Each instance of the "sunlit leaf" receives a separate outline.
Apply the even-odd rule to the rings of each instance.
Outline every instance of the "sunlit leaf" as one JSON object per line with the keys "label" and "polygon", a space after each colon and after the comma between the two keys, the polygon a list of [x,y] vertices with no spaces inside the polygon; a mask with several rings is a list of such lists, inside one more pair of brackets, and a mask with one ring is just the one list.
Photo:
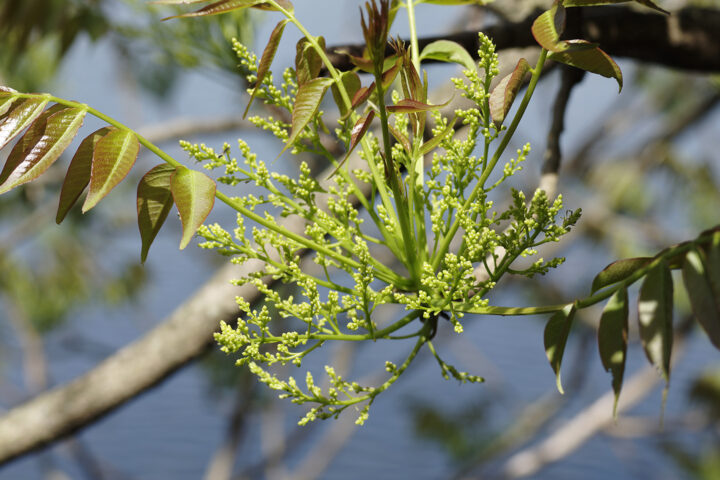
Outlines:
{"label": "sunlit leaf", "polygon": [[489,99],[490,111],[494,123],[498,126],[502,124],[514,101],[527,73],[530,69],[530,64],[522,57],[518,62],[513,72],[503,78],[494,89]]}
{"label": "sunlit leaf", "polygon": [[167,164],[160,164],[148,171],[139,182],[137,192],[137,203],[138,225],[140,232],[142,245],[141,252],[141,262],[145,262],[150,247],[172,207],[173,203],[173,197],[171,191],[171,178],[176,169],[172,166]]}
{"label": "sunlit leaf", "polygon": [[20,185],[35,179],[47,170],[57,159],[69,145],[83,122],[87,109],[83,107],[67,108],[63,107],[56,112],[51,114],[44,122],[42,133],[33,145],[24,148],[20,156],[14,156],[12,151],[0,176],[4,183],[0,187],[0,194],[8,191]]}
{"label": "sunlit leaf", "polygon": [[204,173],[181,166],[177,168],[171,179],[170,188],[174,202],[179,212],[183,228],[183,232],[179,249],[184,249],[189,243],[197,230],[202,224],[214,205],[216,186],[215,182]]}
{"label": "sunlit leaf", "polygon": [[44,95],[40,97],[35,97],[27,99],[15,106],[6,113],[0,124],[0,150],[17,135],[30,125],[36,119],[40,116],[49,101],[49,96]]}
{"label": "sunlit leaf", "polygon": [[[563,6],[568,7],[576,7],[593,6],[626,3],[632,0],[563,0]],[[670,14],[670,12],[666,11],[650,0],[635,0],[635,2],[646,6],[655,10],[666,14]]]}
{"label": "sunlit leaf", "polygon": [[638,302],[638,315],[640,335],[647,358],[653,365],[657,367],[665,380],[669,382],[670,366],[670,359],[673,337],[672,317],[673,311],[673,288],[671,272],[666,263],[662,262],[649,271],[641,287]]}
{"label": "sunlit leaf", "polygon": [[71,161],[62,186],[56,218],[56,223],[60,224],[87,186],[90,180],[93,155],[97,142],[112,130],[108,127],[103,127],[86,137],[81,143]]}
{"label": "sunlit leaf", "polygon": [[548,57],[549,59],[588,71],[609,78],[614,78],[617,82],[619,86],[619,90],[622,90],[623,82],[622,72],[613,59],[602,50],[596,47],[573,50],[569,50],[562,52],[552,52]]}
{"label": "sunlit leaf", "polygon": [[359,119],[351,131],[351,143],[345,156],[329,176],[332,177],[344,163],[365,134],[370,126],[375,115],[375,111],[371,109],[366,116]]}
{"label": "sunlit leaf", "polygon": [[[296,45],[296,54],[295,63],[297,82],[299,87],[318,77],[323,65],[322,59],[318,53],[305,37],[302,37]],[[325,41],[323,37],[318,37],[318,42],[323,51],[325,48]]]}
{"label": "sunlit leaf", "polygon": [[441,108],[449,104],[450,100],[442,104],[437,105],[433,105],[410,99],[404,99],[399,101],[394,105],[387,107],[387,111],[393,113],[410,113],[423,112],[436,109]]}
{"label": "sunlit leaf", "polygon": [[[294,5],[288,0],[276,0],[276,2],[279,6],[285,10],[290,12],[294,12]],[[276,7],[265,1],[264,2],[253,6],[252,8],[263,10],[270,10],[275,11],[279,10]]]}
{"label": "sunlit leaf", "polygon": [[547,50],[552,52],[563,48],[560,44],[559,38],[564,29],[565,19],[564,7],[555,4],[548,10],[542,13],[534,22],[530,30],[538,44]]}
{"label": "sunlit leaf", "polygon": [[3,92],[0,96],[0,123],[2,122],[2,118],[9,110],[17,99],[17,96],[9,92]]}
{"label": "sunlit leaf", "polygon": [[332,84],[333,80],[328,78],[316,78],[299,87],[294,104],[292,115],[292,127],[290,135],[286,144],[279,156],[286,150],[291,147],[305,127],[308,125],[316,113],[324,95],[328,87]]}
{"label": "sunlit leaf", "polygon": [[438,40],[427,45],[420,54],[420,60],[430,59],[445,62],[452,62],[460,64],[466,70],[476,71],[476,65],[472,57],[463,46],[454,41],[444,40]]}
{"label": "sunlit leaf", "polygon": [[420,149],[420,154],[425,155],[430,152],[434,149],[449,135],[454,131],[454,127],[457,120],[456,116],[448,125],[444,130],[429,140],[423,143]]}
{"label": "sunlit leaf", "polygon": [[[691,303],[693,314],[707,334],[713,344],[720,349],[720,297],[716,296],[711,285],[708,273],[710,269],[705,266],[709,264],[701,250],[690,250],[686,255],[682,270],[684,283]],[[716,255],[712,260],[717,261]],[[717,264],[713,269],[717,269]]]}
{"label": "sunlit leaf", "polygon": [[128,130],[114,129],[97,142],[93,156],[89,191],[82,208],[83,214],[91,209],[117,185],[122,181],[129,172],[134,164],[139,152],[139,142],[134,133]]}
{"label": "sunlit leaf", "polygon": [[225,13],[234,10],[242,9],[254,6],[264,2],[264,0],[219,0],[208,5],[196,11],[167,17],[162,19],[162,21],[177,18],[181,18],[213,15]]}
{"label": "sunlit leaf", "polygon": [[277,51],[284,29],[288,22],[288,19],[282,19],[273,30],[267,45],[264,50],[258,65],[257,75],[257,79],[250,99],[243,114],[244,119],[264,79],[268,72]]}
{"label": "sunlit leaf", "polygon": [[649,257],[638,257],[636,258],[623,259],[612,263],[605,267],[594,279],[592,283],[591,293],[595,293],[597,290],[621,281],[632,275],[635,271],[648,265],[653,259]]}
{"label": "sunlit leaf", "polygon": [[546,325],[544,332],[544,343],[546,354],[552,368],[556,375],[556,380],[558,391],[562,394],[564,393],[561,382],[561,364],[564,352],[571,328],[576,309],[575,304],[569,304],[552,316]]}
{"label": "sunlit leaf", "polygon": [[612,385],[615,396],[614,413],[616,412],[619,395],[622,387],[626,358],[628,334],[628,301],[626,288],[621,288],[613,294],[604,308],[600,321],[598,333],[598,343],[600,356],[604,369],[612,373]]}
{"label": "sunlit leaf", "polygon": [[[350,71],[346,72],[343,72],[340,77],[342,84],[352,104],[352,101],[355,95],[361,88],[361,81],[357,73]],[[341,114],[342,119],[346,118],[353,109],[347,107],[341,96],[337,83],[333,83],[331,87],[332,94]]]}

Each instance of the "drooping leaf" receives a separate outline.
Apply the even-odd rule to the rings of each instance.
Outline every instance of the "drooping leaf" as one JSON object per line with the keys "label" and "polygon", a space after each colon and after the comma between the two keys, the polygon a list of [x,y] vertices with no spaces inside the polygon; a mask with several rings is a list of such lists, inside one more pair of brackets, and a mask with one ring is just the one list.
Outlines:
{"label": "drooping leaf", "polygon": [[503,122],[512,105],[523,82],[525,77],[530,69],[530,65],[523,57],[518,62],[513,72],[503,78],[494,89],[489,100],[491,116],[495,124],[499,127]]}
{"label": "drooping leaf", "polygon": [[599,48],[595,47],[591,48],[572,49],[561,52],[552,52],[548,57],[549,59],[588,71],[609,78],[613,78],[618,82],[620,92],[622,90],[623,82],[622,72],[612,58]]}
{"label": "drooping leaf", "polygon": [[564,30],[565,20],[565,15],[564,8],[558,4],[554,4],[550,9],[542,13],[532,24],[531,31],[538,44],[550,52],[556,51],[563,48],[560,44],[560,36]]}
{"label": "drooping leaf", "polygon": [[672,317],[673,311],[673,287],[670,269],[662,262],[649,271],[640,289],[638,304],[638,315],[640,335],[647,358],[660,372],[665,380],[669,382],[670,366],[670,360],[673,337]]}
{"label": "drooping leaf", "polygon": [[257,75],[257,79],[250,99],[243,114],[244,119],[264,79],[268,72],[278,48],[284,29],[288,22],[288,19],[282,19],[273,30],[267,45],[264,50],[258,65]]}
{"label": "drooping leaf", "polygon": [[329,176],[328,178],[333,176],[345,162],[367,131],[375,115],[375,110],[370,110],[366,116],[359,119],[351,131],[351,143],[345,156]]}
{"label": "drooping leaf", "polygon": [[[563,0],[562,4],[566,7],[573,7],[596,6],[613,4],[626,3],[633,0]],[[669,14],[671,13],[663,9],[651,0],[634,0],[638,3],[665,14]]]}
{"label": "drooping leaf", "polygon": [[97,142],[112,130],[108,127],[103,127],[86,137],[81,143],[71,161],[62,186],[56,218],[56,223],[60,224],[87,186],[90,180],[93,155]]}
{"label": "drooping leaf", "polygon": [[214,205],[216,186],[215,182],[203,173],[182,166],[177,168],[171,178],[170,188],[174,202],[179,212],[183,228],[183,233],[179,249],[183,249],[188,245],[196,231],[202,224]]}
{"label": "drooping leaf", "polygon": [[447,40],[438,40],[427,45],[422,51],[420,55],[420,60],[430,59],[445,62],[453,62],[461,65],[466,70],[476,71],[476,65],[472,57],[465,48],[456,42]]}
{"label": "drooping leaf", "polygon": [[546,354],[552,368],[556,375],[556,380],[558,391],[562,394],[564,393],[561,382],[561,364],[564,352],[569,335],[576,310],[575,304],[569,304],[552,316],[546,325],[544,332],[544,343]]}
{"label": "drooping leaf", "polygon": [[[318,77],[322,68],[323,63],[321,57],[306,37],[302,37],[296,45],[296,56],[295,61],[296,75],[298,86],[301,87],[310,81]],[[325,51],[325,41],[323,37],[318,37],[318,42],[321,48]]]}
{"label": "drooping leaf", "polygon": [[605,267],[593,280],[591,289],[591,293],[595,293],[597,290],[621,281],[633,274],[637,270],[646,266],[652,261],[652,257],[638,257],[636,258],[623,259],[612,263]]}
{"label": "drooping leaf", "polygon": [[352,108],[353,110],[366,101],[370,96],[375,89],[375,84],[374,82],[368,87],[361,87],[355,94],[352,99]]}
{"label": "drooping leaf", "polygon": [[292,127],[290,135],[286,144],[279,156],[286,150],[291,147],[299,135],[310,122],[317,111],[324,95],[328,87],[332,84],[333,80],[328,78],[316,78],[303,85],[298,89],[292,114]]}
{"label": "drooping leaf", "polygon": [[234,10],[242,9],[254,6],[264,2],[264,0],[219,0],[208,5],[196,11],[167,17],[162,19],[163,21],[176,18],[182,18],[215,15],[225,13]]}
{"label": "drooping leaf", "polygon": [[720,297],[716,296],[711,285],[708,273],[708,263],[703,252],[699,250],[690,250],[686,255],[682,270],[683,278],[692,308],[693,314],[707,334],[713,344],[720,349]]}
{"label": "drooping leaf", "polygon": [[403,148],[408,155],[412,155],[412,147],[409,138],[404,134],[397,130],[396,128],[389,124],[388,126],[389,130],[392,135],[403,147]]}
{"label": "drooping leaf", "polygon": [[454,127],[457,120],[456,116],[448,125],[443,131],[436,135],[428,141],[424,142],[420,149],[420,155],[426,155],[434,149],[449,135],[454,131]]}
{"label": "drooping leaf", "polygon": [[423,112],[436,109],[441,108],[449,104],[450,100],[442,104],[437,105],[433,105],[410,99],[404,99],[399,101],[394,105],[386,107],[388,112],[395,113],[410,113]]}
{"label": "drooping leaf", "polygon": [[[5,181],[0,187],[0,195],[20,185],[34,180],[47,170],[59,157],[72,141],[83,122],[87,109],[83,107],[74,108],[63,108],[49,116],[46,121],[42,134],[30,148],[23,151],[20,158],[15,157],[11,154],[0,177]],[[5,169],[9,169],[7,175]]]}
{"label": "drooping leaf", "polygon": [[[350,71],[341,73],[340,79],[345,90],[352,104],[352,101],[355,95],[361,88],[361,81],[357,73]],[[337,84],[333,83],[331,87],[331,91],[334,99],[339,109],[342,119],[346,118],[350,113],[354,107],[348,108],[348,107],[343,100]]]}
{"label": "drooping leaf", "polygon": [[30,125],[22,136],[18,140],[13,147],[0,174],[0,185],[4,184],[10,176],[24,161],[26,156],[41,139],[44,134],[48,118],[52,115],[61,111],[67,107],[59,104],[55,104],[40,114]]}
{"label": "drooping leaf", "polygon": [[120,129],[113,129],[97,142],[93,155],[88,194],[82,208],[83,214],[91,209],[117,185],[122,181],[129,172],[134,164],[139,152],[139,142],[134,133],[128,130]]}
{"label": "drooping leaf", "polygon": [[172,207],[173,203],[173,197],[171,191],[171,178],[176,169],[172,166],[167,164],[160,164],[148,171],[139,182],[137,192],[137,203],[138,225],[140,232],[142,245],[141,252],[141,262],[145,262],[150,247]]}
{"label": "drooping leaf", "polygon": [[0,149],[4,148],[12,139],[26,128],[40,116],[49,101],[49,96],[44,95],[40,97],[29,98],[16,105],[12,105],[12,107],[5,115],[0,126]]}
{"label": "drooping leaf", "polygon": [[598,344],[601,361],[606,371],[610,371],[612,375],[612,385],[615,396],[613,412],[617,411],[617,404],[622,385],[625,367],[628,335],[628,311],[627,288],[621,288],[613,294],[604,308],[600,321],[598,333]]}

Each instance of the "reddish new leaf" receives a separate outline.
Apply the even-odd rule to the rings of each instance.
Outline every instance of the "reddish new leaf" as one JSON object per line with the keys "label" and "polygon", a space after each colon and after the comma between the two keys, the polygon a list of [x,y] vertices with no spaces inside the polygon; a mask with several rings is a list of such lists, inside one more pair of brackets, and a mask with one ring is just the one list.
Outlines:
{"label": "reddish new leaf", "polygon": [[288,19],[284,19],[278,23],[272,32],[269,40],[264,50],[259,63],[257,73],[257,79],[251,97],[243,114],[244,119],[264,79],[268,72],[274,58],[285,27],[288,23]]}
{"label": "reddish new leaf", "polygon": [[331,91],[334,99],[339,109],[341,115],[341,119],[345,119],[357,105],[353,105],[353,98],[361,89],[361,81],[357,73],[350,71],[348,72],[343,72],[340,77],[341,82],[351,102],[351,107],[349,108],[345,103],[338,87],[337,83],[333,83],[331,87]]}
{"label": "reddish new leaf", "polygon": [[523,82],[525,77],[530,69],[530,66],[524,58],[521,58],[512,72],[501,80],[492,92],[489,100],[491,117],[496,125],[500,126],[503,122],[512,105]]}
{"label": "reddish new leaf", "polygon": [[181,18],[213,15],[225,13],[234,10],[252,7],[264,2],[264,0],[219,0],[196,11],[167,17],[162,19],[163,21],[176,18]]}
{"label": "reddish new leaf", "polygon": [[601,361],[606,371],[610,371],[612,375],[612,385],[615,397],[614,407],[613,411],[616,412],[617,404],[622,385],[626,360],[628,333],[628,313],[627,292],[626,288],[621,288],[613,294],[603,310],[598,331],[598,344]]}
{"label": "reddish new leaf", "polygon": [[332,84],[333,80],[328,78],[316,78],[303,85],[298,89],[292,114],[292,127],[290,135],[285,146],[278,156],[279,157],[286,150],[291,147],[305,127],[308,125],[316,113],[324,95],[328,87]]}
{"label": "reddish new leaf", "polygon": [[564,49],[559,39],[564,29],[565,19],[564,7],[555,4],[548,10],[542,13],[534,22],[530,30],[538,44],[547,50],[552,52]]}
{"label": "reddish new leaf", "polygon": [[409,138],[391,125],[388,125],[389,131],[393,136],[403,147],[403,148],[408,155],[412,155],[412,147]]}
{"label": "reddish new leaf", "polygon": [[619,86],[619,90],[622,90],[623,82],[622,72],[612,58],[598,47],[588,48],[572,49],[561,52],[552,52],[547,58],[609,78],[614,78],[617,82]]}
{"label": "reddish new leaf", "polygon": [[[294,12],[294,5],[288,0],[276,0],[276,2],[279,6],[285,10],[290,12]],[[263,2],[252,7],[253,8],[261,10],[265,10],[278,11],[276,7],[267,2]]]}
{"label": "reddish new leaf", "polygon": [[117,185],[122,181],[129,172],[134,164],[139,152],[139,142],[134,133],[128,130],[114,129],[97,142],[93,156],[89,191],[82,208],[83,214],[91,209]]}
{"label": "reddish new leaf", "polygon": [[[295,62],[297,83],[299,87],[318,77],[323,65],[322,59],[318,53],[305,37],[302,37],[296,45],[296,55]],[[323,51],[325,48],[325,41],[323,37],[318,37],[318,42]]]}
{"label": "reddish new leaf", "polygon": [[363,103],[369,98],[371,94],[375,89],[375,84],[374,82],[368,87],[361,87],[355,94],[352,99],[352,108],[353,110]]}
{"label": "reddish new leaf", "polygon": [[171,178],[170,188],[174,202],[179,212],[183,228],[183,233],[179,249],[183,249],[188,245],[196,231],[202,224],[212,209],[214,204],[216,188],[215,182],[202,172],[196,171],[180,166],[175,171]]}
{"label": "reddish new leaf", "polygon": [[638,304],[638,315],[640,336],[648,360],[657,367],[665,380],[669,382],[670,368],[670,360],[673,337],[672,317],[673,311],[673,288],[671,272],[666,263],[662,262],[649,271],[640,289]]}
{"label": "reddish new leaf", "polygon": [[1,124],[5,115],[17,100],[17,96],[10,92],[0,92],[0,124]]}
{"label": "reddish new leaf", "polygon": [[14,105],[5,115],[0,126],[0,150],[17,135],[30,125],[36,119],[40,116],[49,101],[49,95],[42,95],[44,96],[30,98],[23,101],[16,106]]}
{"label": "reddish new leaf", "polygon": [[612,263],[605,267],[593,280],[591,289],[591,293],[595,293],[597,290],[621,281],[632,275],[635,271],[648,265],[653,259],[649,257],[638,257],[636,258],[623,259]]}
{"label": "reddish new leaf", "polygon": [[160,164],[148,171],[139,182],[137,192],[137,203],[138,225],[141,237],[142,246],[141,251],[141,262],[145,262],[151,245],[167,217],[173,204],[173,197],[171,191],[171,178],[176,169],[172,166],[167,164]]}
{"label": "reddish new leaf", "polygon": [[63,108],[49,116],[46,120],[42,135],[30,148],[23,151],[21,160],[15,165],[11,165],[12,153],[5,167],[13,168],[8,175],[3,171],[0,175],[4,182],[0,187],[0,195],[20,185],[35,179],[47,170],[70,144],[83,122],[87,109],[82,107],[75,108]]}
{"label": "reddish new leaf", "polygon": [[686,254],[682,269],[683,278],[692,308],[693,314],[707,334],[713,344],[720,349],[720,297],[716,296],[711,284],[706,266],[708,263],[702,251],[692,250]]}
{"label": "reddish new leaf", "polygon": [[357,121],[351,132],[351,143],[345,156],[342,160],[328,177],[332,177],[344,163],[365,134],[370,126],[375,115],[374,110],[370,110],[368,114]]}
{"label": "reddish new leaf", "polygon": [[410,113],[423,112],[436,109],[441,108],[449,104],[450,100],[442,104],[437,105],[433,105],[411,99],[404,99],[393,105],[387,107],[387,111],[393,113]]}
{"label": "reddish new leaf", "polygon": [[81,143],[71,161],[62,186],[56,218],[56,223],[60,224],[87,186],[90,180],[93,155],[97,142],[112,130],[108,127],[103,127],[86,137]]}
{"label": "reddish new leaf", "polygon": [[552,316],[546,325],[544,332],[544,343],[546,354],[552,368],[556,375],[556,382],[558,390],[562,395],[564,393],[561,382],[561,364],[564,352],[569,335],[576,310],[575,304],[569,304]]}

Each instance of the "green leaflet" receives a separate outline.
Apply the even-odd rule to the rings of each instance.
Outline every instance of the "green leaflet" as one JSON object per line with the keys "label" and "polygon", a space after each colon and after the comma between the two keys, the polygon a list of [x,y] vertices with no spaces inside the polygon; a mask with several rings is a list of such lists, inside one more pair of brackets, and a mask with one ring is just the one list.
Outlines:
{"label": "green leaflet", "polygon": [[576,310],[575,304],[569,304],[552,316],[546,325],[544,332],[544,343],[546,354],[552,368],[556,375],[556,382],[558,390],[561,394],[565,394],[561,383],[561,364],[564,352]]}
{"label": "green leaflet", "polygon": [[[686,254],[682,269],[683,278],[691,304],[694,316],[705,331],[713,344],[720,349],[720,303],[720,298],[712,288],[708,273],[710,269],[714,270],[713,275],[717,276],[718,264],[710,266],[703,252],[699,250],[691,250]],[[717,262],[717,255],[713,255],[713,262]]]}
{"label": "green leaflet", "polygon": [[44,95],[20,101],[17,106],[13,104],[11,109],[7,111],[0,122],[0,149],[4,148],[12,139],[36,120],[42,113],[49,100],[49,95]]}
{"label": "green leaflet", "polygon": [[431,59],[444,62],[452,62],[460,64],[467,70],[476,70],[476,65],[474,60],[464,47],[456,42],[447,40],[438,40],[427,45],[422,51],[420,55],[420,60]]}
{"label": "green leaflet", "polygon": [[647,358],[658,369],[667,383],[669,381],[670,367],[670,360],[673,337],[672,316],[673,312],[673,287],[670,269],[665,262],[661,262],[649,271],[641,287],[638,302],[638,316],[640,335]]}
{"label": "green leaflet", "polygon": [[612,373],[612,386],[615,396],[613,412],[616,413],[618,400],[622,385],[625,367],[627,349],[628,329],[628,313],[627,288],[620,288],[609,300],[602,312],[598,333],[598,344],[600,357],[604,368]]}
{"label": "green leaflet", "polygon": [[122,181],[129,172],[134,164],[139,152],[139,141],[133,132],[128,130],[114,129],[97,142],[93,155],[89,191],[82,208],[83,214],[91,209],[117,185]]}
{"label": "green leaflet", "polygon": [[[343,72],[340,77],[341,82],[351,102],[361,88],[361,81],[357,73],[351,71]],[[357,105],[353,105],[352,109],[348,108],[343,100],[338,87],[336,83],[332,83],[331,90],[333,97],[341,115],[341,119],[345,119]]]}
{"label": "green leaflet", "polygon": [[181,18],[203,16],[213,15],[225,13],[233,10],[242,9],[255,6],[264,2],[264,0],[219,0],[208,5],[196,11],[163,18],[163,21],[176,18]]}
{"label": "green leaflet", "polygon": [[531,31],[538,44],[550,52],[557,51],[562,51],[564,47],[558,38],[564,29],[565,17],[564,8],[555,3],[549,10],[542,13],[532,24]]}
{"label": "green leaflet", "polygon": [[614,60],[601,49],[596,47],[586,48],[569,50],[561,52],[551,52],[547,58],[572,66],[609,78],[613,78],[617,81],[620,91],[622,90],[623,82],[622,72]]}
{"label": "green leaflet", "polygon": [[623,259],[612,263],[605,267],[593,280],[591,289],[591,293],[594,293],[600,289],[623,280],[632,275],[635,271],[648,265],[653,259],[649,257],[638,257],[636,258]]}
{"label": "green leaflet", "polygon": [[243,118],[245,118],[262,82],[267,74],[277,51],[284,29],[288,22],[288,19],[282,19],[273,30],[267,45],[264,50],[259,63],[257,73],[257,80],[252,92],[251,97],[243,114]]}
{"label": "green leaflet", "polygon": [[46,171],[59,157],[68,146],[77,133],[87,112],[87,107],[67,108],[63,107],[54,112],[54,107],[45,112],[50,115],[35,123],[42,123],[41,134],[36,136],[35,129],[31,128],[24,137],[30,135],[32,144],[26,147],[24,140],[17,144],[24,147],[18,156],[13,154],[18,151],[14,148],[3,171],[0,175],[4,182],[0,187],[0,195],[20,185],[33,180]]}
{"label": "green leaflet", "polygon": [[183,249],[188,245],[196,231],[202,224],[214,205],[216,186],[215,182],[202,172],[195,171],[180,165],[170,179],[170,188],[173,200],[179,212],[183,228],[183,232],[179,248]]}
{"label": "green leaflet", "polygon": [[441,108],[449,104],[450,100],[442,104],[437,105],[433,105],[407,98],[399,101],[394,105],[387,107],[387,111],[391,113],[410,113],[423,112],[436,109]]}
{"label": "green leaflet", "polygon": [[[309,41],[304,36],[296,43],[296,53],[295,64],[297,83],[300,88],[310,81],[318,77],[322,68],[323,64],[321,57]],[[318,42],[323,51],[325,48],[325,41],[323,37],[318,37]]]}
{"label": "green leaflet", "polygon": [[173,204],[173,197],[171,191],[171,178],[176,169],[172,166],[167,164],[160,164],[148,171],[139,182],[137,190],[137,205],[138,225],[141,237],[141,262],[145,262],[151,245],[167,217]]}
{"label": "green leaflet", "polygon": [[524,58],[521,57],[512,73],[503,78],[494,89],[490,96],[489,102],[491,115],[494,122],[497,126],[501,125],[510,109],[525,78],[531,67]]}
{"label": "green leaflet", "polygon": [[328,78],[315,78],[302,85],[298,90],[292,114],[292,127],[290,135],[285,146],[278,156],[280,157],[284,151],[291,147],[297,139],[300,134],[310,122],[316,113],[327,89],[334,81]]}
{"label": "green leaflet", "polygon": [[90,180],[93,154],[98,141],[110,132],[112,128],[104,127],[86,137],[81,143],[71,161],[64,180],[61,190],[56,218],[56,223],[60,224],[88,184]]}

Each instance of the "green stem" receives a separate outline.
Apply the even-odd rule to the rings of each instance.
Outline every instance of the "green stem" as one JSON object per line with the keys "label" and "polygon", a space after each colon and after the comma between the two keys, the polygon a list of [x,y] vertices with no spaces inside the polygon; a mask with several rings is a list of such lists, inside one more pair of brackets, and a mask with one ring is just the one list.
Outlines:
{"label": "green stem", "polygon": [[406,6],[408,14],[408,20],[410,32],[411,49],[412,61],[416,71],[420,72],[419,48],[416,24],[414,8],[414,0],[407,0]]}

